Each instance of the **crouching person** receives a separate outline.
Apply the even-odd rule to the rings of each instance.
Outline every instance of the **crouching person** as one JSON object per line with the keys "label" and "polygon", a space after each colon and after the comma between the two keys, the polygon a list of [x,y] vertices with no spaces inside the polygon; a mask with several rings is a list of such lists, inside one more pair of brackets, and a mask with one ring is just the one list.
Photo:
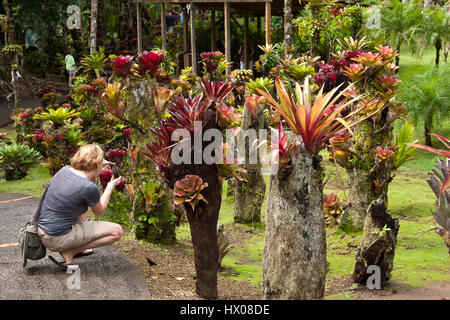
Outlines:
{"label": "crouching person", "polygon": [[121,178],[112,178],[101,196],[98,186],[93,182],[98,178],[104,166],[110,163],[103,159],[104,154],[101,148],[96,144],[82,145],[70,160],[70,166],[66,166],[59,170],[51,180],[44,198],[40,214],[38,218],[38,233],[42,243],[51,251],[58,252],[65,262],[59,262],[51,256],[48,257],[64,271],[68,268],[77,268],[78,266],[73,263],[73,259],[79,256],[88,255],[93,253],[92,249],[108,245],[117,241],[122,237],[123,231],[119,224],[101,221],[83,221],[83,215],[90,207],[96,216],[100,216],[107,207],[114,187],[119,183]]}

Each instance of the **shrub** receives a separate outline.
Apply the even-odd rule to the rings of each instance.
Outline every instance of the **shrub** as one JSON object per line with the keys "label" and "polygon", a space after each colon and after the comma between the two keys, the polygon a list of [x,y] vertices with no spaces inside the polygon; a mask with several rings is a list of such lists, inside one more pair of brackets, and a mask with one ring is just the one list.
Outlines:
{"label": "shrub", "polygon": [[7,181],[23,179],[26,176],[29,169],[39,163],[42,158],[40,154],[34,149],[22,144],[14,143],[10,145],[4,145],[0,147],[0,168],[5,169],[5,178]]}

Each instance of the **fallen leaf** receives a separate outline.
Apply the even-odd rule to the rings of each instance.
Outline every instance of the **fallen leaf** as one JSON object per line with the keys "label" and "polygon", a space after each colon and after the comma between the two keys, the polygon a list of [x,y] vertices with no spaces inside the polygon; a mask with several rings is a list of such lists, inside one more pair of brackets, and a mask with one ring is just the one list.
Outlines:
{"label": "fallen leaf", "polygon": [[177,278],[175,279],[180,281],[184,279],[184,277],[175,277]]}

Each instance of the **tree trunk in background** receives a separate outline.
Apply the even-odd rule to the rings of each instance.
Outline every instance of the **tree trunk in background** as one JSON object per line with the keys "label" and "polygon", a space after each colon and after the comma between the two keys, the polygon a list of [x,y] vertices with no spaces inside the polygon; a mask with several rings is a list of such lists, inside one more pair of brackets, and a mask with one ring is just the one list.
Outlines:
{"label": "tree trunk in background", "polygon": [[[202,178],[203,182],[207,182],[208,186],[202,191],[202,195],[206,199],[207,203],[200,201],[193,211],[190,205],[184,205],[190,226],[192,242],[194,249],[194,258],[196,273],[196,293],[201,297],[209,299],[216,299],[218,294],[217,287],[217,273],[219,264],[218,260],[219,256],[218,241],[218,220],[222,197],[222,186],[219,180],[218,169],[215,164],[210,165],[204,164],[184,164],[176,165],[172,163],[166,176],[169,182],[169,187],[173,188],[176,181],[182,179],[187,175],[196,175]],[[217,123],[217,116],[214,108],[210,107],[205,116],[203,122],[203,132],[209,129],[220,129]],[[204,141],[202,145],[202,152],[209,143]],[[194,163],[194,152],[190,152],[192,156],[191,163]]]}
{"label": "tree trunk in background", "polygon": [[[248,172],[244,176],[245,181],[240,181],[236,178],[235,195],[234,221],[238,223],[249,223],[260,222],[261,218],[261,209],[264,198],[266,186],[263,178],[261,174],[261,164],[259,158],[256,164],[250,164],[249,156],[253,141],[245,139],[244,147],[245,157],[245,163],[242,167]],[[258,134],[259,130],[264,128],[264,105],[258,105],[256,112],[256,120],[246,105],[244,107],[241,128],[242,129],[241,133],[247,130],[254,130]],[[252,145],[254,149],[253,153],[257,156],[256,145]]]}
{"label": "tree trunk in background", "polygon": [[292,35],[292,0],[284,0],[284,36],[285,58],[288,59],[292,56],[291,55],[290,50],[292,46],[291,33]]}
{"label": "tree trunk in background", "polygon": [[398,219],[393,219],[386,211],[385,203],[380,199],[372,202],[368,209],[364,225],[364,231],[362,240],[356,255],[356,262],[354,267],[353,278],[356,283],[366,283],[368,278],[373,271],[368,273],[368,266],[378,266],[380,269],[380,284],[382,288],[390,278],[393,267],[393,262],[395,254],[396,241],[399,228],[399,223]]}
{"label": "tree trunk in background", "polygon": [[[395,58],[395,65],[399,67],[400,54],[401,42],[401,41],[397,44],[396,48],[396,52],[397,50],[398,54]],[[397,73],[398,75],[399,69],[398,67],[395,71],[396,75]]]}
{"label": "tree trunk in background", "polygon": [[442,42],[440,38],[437,38],[435,42],[435,49],[436,53],[435,60],[435,65],[438,66],[439,66],[440,55],[440,51],[442,47]]}
{"label": "tree trunk in background", "polygon": [[3,0],[3,7],[4,5],[6,15],[8,28],[7,27],[6,32],[8,43],[8,45],[15,44],[14,30],[12,27],[12,17],[8,0]]}
{"label": "tree trunk in background", "polygon": [[[132,205],[133,215],[135,222],[135,230],[136,238],[140,239],[153,243],[169,244],[175,242],[176,238],[175,227],[175,219],[169,200],[157,208],[149,212],[146,209],[146,202],[141,187],[145,183],[150,180],[162,182],[156,170],[155,164],[151,161],[138,153],[136,164],[131,160],[132,172],[132,181],[134,197]],[[139,148],[139,151],[146,150],[146,144],[151,144],[157,137],[151,133],[150,128],[154,128],[158,126],[160,120],[157,115],[152,96],[151,89],[157,87],[157,83],[153,80],[146,80],[144,81],[130,81],[129,91],[127,95],[128,101],[127,119],[143,128],[145,132],[141,132],[139,129],[131,127],[131,132],[133,148]],[[143,222],[139,220],[141,216],[145,216],[147,221]],[[167,189],[167,194],[165,198],[170,198],[170,193]]]}
{"label": "tree trunk in background", "polygon": [[97,33],[97,44],[100,48],[100,46],[104,46],[105,29],[104,16],[104,0],[98,0],[98,13],[97,26],[98,24]]}
{"label": "tree trunk in background", "polygon": [[425,119],[424,124],[424,128],[425,144],[428,146],[432,147],[432,142],[430,134],[432,129],[433,118],[433,114],[432,112],[428,112]]}
{"label": "tree trunk in background", "polygon": [[[263,293],[265,299],[323,299],[325,290],[326,262],[326,243],[325,224],[323,208],[323,194],[322,171],[320,163],[320,155],[313,158],[306,154],[303,146],[297,147],[298,155],[292,157],[292,170],[284,181],[277,175],[271,176],[266,217],[266,227],[263,263]],[[292,150],[291,154],[296,154],[296,150]]]}
{"label": "tree trunk in background", "polygon": [[97,16],[98,4],[98,0],[91,0],[91,10],[90,29],[89,44],[90,48],[90,52],[91,54],[97,50]]}

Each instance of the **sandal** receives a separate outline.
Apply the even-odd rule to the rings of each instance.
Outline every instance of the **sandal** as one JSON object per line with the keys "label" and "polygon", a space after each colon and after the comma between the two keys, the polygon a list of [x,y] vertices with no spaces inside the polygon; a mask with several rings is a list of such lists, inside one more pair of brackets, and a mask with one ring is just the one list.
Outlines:
{"label": "sandal", "polygon": [[91,249],[92,250],[87,252],[83,251],[78,253],[73,256],[74,260],[76,258],[78,258],[91,255],[96,253]]}
{"label": "sandal", "polygon": [[71,266],[77,266],[78,268],[78,265],[74,264],[67,264],[64,262],[58,262],[53,256],[49,255],[48,258],[58,266],[62,271],[66,272],[70,265]]}

